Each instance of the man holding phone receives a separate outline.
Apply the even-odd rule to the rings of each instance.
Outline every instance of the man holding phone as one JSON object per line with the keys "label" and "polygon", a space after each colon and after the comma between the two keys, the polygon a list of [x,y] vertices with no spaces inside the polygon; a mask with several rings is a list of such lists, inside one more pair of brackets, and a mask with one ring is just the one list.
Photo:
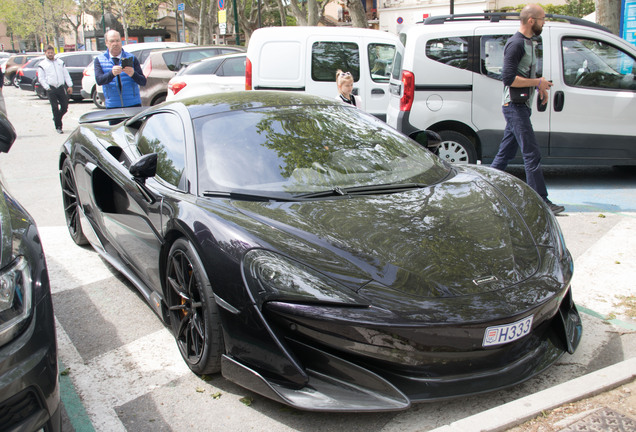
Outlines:
{"label": "man holding phone", "polygon": [[105,42],[108,50],[95,58],[94,63],[96,83],[102,86],[106,108],[115,108],[141,106],[139,86],[145,86],[146,78],[136,57],[122,49],[121,36],[117,30],[109,30],[105,35]]}

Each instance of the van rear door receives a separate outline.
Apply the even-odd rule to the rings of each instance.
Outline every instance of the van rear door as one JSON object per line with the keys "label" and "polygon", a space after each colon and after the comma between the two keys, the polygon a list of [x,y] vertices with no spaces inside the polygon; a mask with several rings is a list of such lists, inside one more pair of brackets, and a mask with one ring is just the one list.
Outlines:
{"label": "van rear door", "polygon": [[307,73],[306,92],[334,99],[338,93],[335,81],[335,74],[338,69],[351,73],[354,78],[354,94],[359,96],[360,108],[385,121],[389,99],[389,76],[394,55],[397,37],[393,35],[386,37],[380,33],[380,37],[358,36],[336,36],[322,35],[312,36],[308,38],[306,50],[308,54],[306,66]]}

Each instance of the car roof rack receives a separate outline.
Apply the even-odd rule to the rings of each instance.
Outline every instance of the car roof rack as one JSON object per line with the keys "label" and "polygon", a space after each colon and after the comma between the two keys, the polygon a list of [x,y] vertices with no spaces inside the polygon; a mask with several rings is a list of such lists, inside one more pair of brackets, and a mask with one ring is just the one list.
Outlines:
{"label": "car roof rack", "polygon": [[[499,22],[508,18],[519,18],[520,13],[516,12],[485,12],[483,13],[457,14],[447,15],[431,16],[420,22],[426,25],[437,24],[443,24],[450,21],[469,21],[482,20],[492,22]],[[546,14],[545,17],[554,20],[562,20],[570,23],[593,28],[609,32],[612,33],[609,29],[599,24],[580,18],[565,15],[551,14]]]}

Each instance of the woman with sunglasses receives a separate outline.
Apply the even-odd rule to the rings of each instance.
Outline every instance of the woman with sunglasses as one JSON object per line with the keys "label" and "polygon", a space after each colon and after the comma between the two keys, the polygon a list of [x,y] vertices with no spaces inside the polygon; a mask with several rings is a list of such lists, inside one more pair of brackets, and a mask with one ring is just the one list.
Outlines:
{"label": "woman with sunglasses", "polygon": [[337,70],[336,75],[336,81],[338,92],[337,98],[343,102],[355,106],[359,106],[360,99],[352,94],[354,82],[353,75],[349,72],[344,72],[341,70]]}

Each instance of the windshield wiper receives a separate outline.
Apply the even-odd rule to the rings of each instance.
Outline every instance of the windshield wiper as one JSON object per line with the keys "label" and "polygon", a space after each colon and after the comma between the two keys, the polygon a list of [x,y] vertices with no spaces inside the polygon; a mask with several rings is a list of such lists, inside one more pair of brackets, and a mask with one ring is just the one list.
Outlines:
{"label": "windshield wiper", "polygon": [[397,183],[393,184],[388,184],[374,185],[350,187],[346,188],[335,187],[329,190],[321,191],[319,192],[296,195],[295,198],[300,198],[304,199],[313,198],[319,198],[333,196],[365,195],[386,194],[402,192],[407,190],[423,188],[427,186],[427,185],[419,183]]}
{"label": "windshield wiper", "polygon": [[203,196],[207,197],[231,199],[243,201],[255,201],[259,202],[278,201],[294,201],[293,198],[277,196],[278,195],[264,195],[247,193],[233,192],[209,191],[203,192]]}

